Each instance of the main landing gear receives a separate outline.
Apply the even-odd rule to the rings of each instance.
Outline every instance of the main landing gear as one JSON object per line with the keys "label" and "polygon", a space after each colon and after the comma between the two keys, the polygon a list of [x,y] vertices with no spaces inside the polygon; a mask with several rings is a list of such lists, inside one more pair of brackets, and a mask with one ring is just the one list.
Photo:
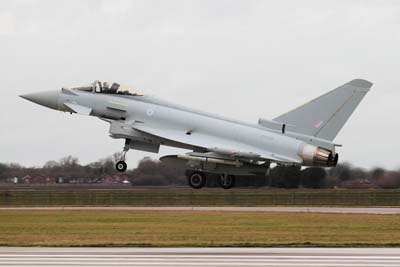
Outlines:
{"label": "main landing gear", "polygon": [[128,149],[125,147],[121,155],[121,157],[120,161],[117,162],[115,167],[118,172],[122,172],[121,173],[126,171],[127,169],[127,163],[125,162],[126,154],[129,149]]}
{"label": "main landing gear", "polygon": [[191,187],[195,189],[199,189],[203,187],[206,183],[206,176],[204,173],[200,172],[192,172],[187,174],[188,178],[188,182]]}
{"label": "main landing gear", "polygon": [[220,185],[223,189],[228,189],[232,188],[235,184],[235,176],[226,174],[221,174],[219,177],[218,181]]}
{"label": "main landing gear", "polygon": [[[187,170],[186,175],[188,179],[188,182],[191,187],[195,189],[200,189],[205,186],[207,180],[207,176],[205,173],[198,171],[188,171]],[[232,175],[222,174],[218,176],[218,181],[220,185],[223,189],[229,189],[235,186],[235,176]]]}

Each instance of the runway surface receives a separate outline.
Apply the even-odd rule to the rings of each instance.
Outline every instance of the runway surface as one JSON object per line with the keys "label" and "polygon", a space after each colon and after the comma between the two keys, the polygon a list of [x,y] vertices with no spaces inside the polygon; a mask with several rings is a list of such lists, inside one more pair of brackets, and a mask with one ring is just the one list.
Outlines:
{"label": "runway surface", "polygon": [[0,266],[118,266],[281,266],[285,267],[306,266],[333,267],[354,266],[369,266],[396,267],[400,266],[400,249],[370,248],[353,248],[349,249],[327,248],[0,248]]}
{"label": "runway surface", "polygon": [[400,214],[400,208],[387,208],[365,207],[10,207],[4,208],[3,206],[0,210],[109,210],[111,211],[116,210],[139,211],[227,211],[250,212],[298,212],[321,213],[336,213],[359,214]]}

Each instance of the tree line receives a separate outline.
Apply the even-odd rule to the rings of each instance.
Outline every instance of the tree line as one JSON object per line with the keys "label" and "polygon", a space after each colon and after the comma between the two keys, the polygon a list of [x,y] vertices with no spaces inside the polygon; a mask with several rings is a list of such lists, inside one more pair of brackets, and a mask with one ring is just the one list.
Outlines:
{"label": "tree line", "polygon": [[[37,168],[30,168],[22,166],[18,164],[4,164],[0,163],[0,183],[10,182],[13,177],[23,178],[28,175],[31,177],[40,176],[49,178],[51,182],[56,182],[58,178],[62,177],[62,181],[68,183],[102,183],[107,179],[116,179],[116,181],[126,180],[135,186],[148,186],[183,185],[187,183],[184,169],[178,165],[168,164],[147,157],[141,160],[136,168],[129,170],[123,174],[118,173],[115,169],[115,163],[120,157],[120,153],[116,153],[111,156],[86,165],[80,164],[77,158],[70,156],[65,157],[57,161],[48,161],[43,167]],[[327,169],[314,167],[310,168],[302,168],[295,166],[277,166],[272,168],[267,176],[237,176],[236,185],[244,187],[261,187],[266,186],[280,188],[380,188],[394,189],[400,188],[400,171],[392,171],[381,168],[375,168],[368,170],[361,168],[355,167],[348,163],[344,163],[332,168]],[[208,187],[218,187],[217,175],[209,174],[207,184]]]}

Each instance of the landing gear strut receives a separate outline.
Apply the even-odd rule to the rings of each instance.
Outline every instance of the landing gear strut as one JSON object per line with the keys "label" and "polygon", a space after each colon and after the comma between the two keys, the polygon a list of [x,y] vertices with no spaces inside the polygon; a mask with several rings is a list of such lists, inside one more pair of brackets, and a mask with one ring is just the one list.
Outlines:
{"label": "landing gear strut", "polygon": [[119,160],[116,164],[116,170],[119,172],[125,172],[127,169],[127,163],[125,162],[126,154],[129,149],[125,146],[121,156],[120,162]]}
{"label": "landing gear strut", "polygon": [[220,185],[223,189],[228,189],[232,188],[235,184],[235,176],[226,174],[221,174],[219,177],[218,181]]}

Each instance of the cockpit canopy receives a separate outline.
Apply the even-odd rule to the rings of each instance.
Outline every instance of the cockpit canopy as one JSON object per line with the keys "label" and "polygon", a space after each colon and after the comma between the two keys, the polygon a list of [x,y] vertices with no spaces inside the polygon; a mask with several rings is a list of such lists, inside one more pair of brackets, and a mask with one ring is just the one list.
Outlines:
{"label": "cockpit canopy", "polygon": [[90,92],[106,94],[131,95],[129,96],[141,96],[144,95],[136,90],[126,86],[123,86],[117,83],[113,82],[114,83],[103,82],[96,80],[90,86],[74,88],[75,89],[83,91]]}

